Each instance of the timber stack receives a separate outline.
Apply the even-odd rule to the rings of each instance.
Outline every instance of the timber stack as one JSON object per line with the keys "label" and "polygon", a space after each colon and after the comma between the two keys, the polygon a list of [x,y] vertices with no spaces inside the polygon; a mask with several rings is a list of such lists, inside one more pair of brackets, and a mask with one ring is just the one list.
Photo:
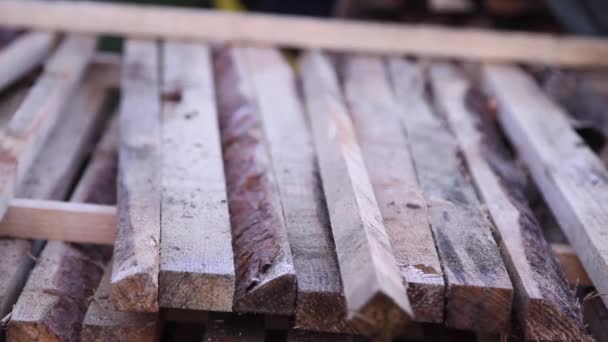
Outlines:
{"label": "timber stack", "polygon": [[[542,65],[583,79],[602,76],[580,70],[608,66],[607,40],[423,27],[386,25],[113,4],[5,0],[0,3],[0,23],[9,33],[0,37],[0,273],[0,311],[6,341],[301,341],[484,340],[578,341],[607,340],[608,274],[608,170],[597,141],[606,142],[598,106],[578,106],[556,90],[555,76],[537,77]],[[98,51],[95,46],[105,33],[125,37],[122,55]],[[591,100],[602,96],[597,88],[574,82],[563,90]],[[599,127],[593,139],[580,128],[582,117]]]}

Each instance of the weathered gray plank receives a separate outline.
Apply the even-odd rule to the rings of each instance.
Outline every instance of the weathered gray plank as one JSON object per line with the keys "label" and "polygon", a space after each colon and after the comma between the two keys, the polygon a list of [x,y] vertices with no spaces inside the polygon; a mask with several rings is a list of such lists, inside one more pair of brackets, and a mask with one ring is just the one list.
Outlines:
{"label": "weathered gray plank", "polygon": [[364,159],[398,266],[404,279],[408,285],[407,290],[416,321],[422,322],[443,323],[445,286],[442,270],[431,230],[426,202],[419,186],[409,149],[409,143],[401,124],[401,108],[395,100],[385,69],[383,60],[379,57],[350,56],[345,59],[344,82],[345,94]]}
{"label": "weathered gray plank", "polygon": [[157,42],[140,40],[127,40],[123,67],[122,96],[120,115],[120,137],[117,206],[118,224],[117,237],[115,245],[112,272],[112,302],[119,311],[142,311],[151,312],[158,311],[158,289],[161,189],[160,168],[160,126],[161,116],[160,101],[159,48]]}
{"label": "weathered gray plank", "polygon": [[518,320],[527,340],[572,341],[585,339],[581,311],[560,267],[554,258],[551,248],[544,238],[540,227],[527,201],[526,194],[526,175],[516,167],[504,144],[500,140],[500,135],[487,113],[475,114],[466,106],[466,102],[483,102],[483,99],[473,99],[474,93],[469,91],[471,84],[456,68],[448,64],[436,64],[431,68],[431,80],[436,102],[445,114],[460,144],[461,149],[479,193],[485,204],[495,225],[501,251],[515,288],[515,308]]}
{"label": "weathered gray plank", "polygon": [[343,101],[335,73],[327,57],[319,52],[307,52],[300,61],[306,102],[321,172],[321,176],[335,243],[345,295],[348,315],[349,319],[358,318],[368,325],[379,329],[377,337],[387,339],[399,332],[412,316],[412,311],[398,266],[393,255],[393,251],[363,160],[348,113]]}
{"label": "weathered gray plank", "polygon": [[311,134],[298,96],[294,74],[286,60],[282,57],[279,50],[268,48],[246,48],[244,50],[265,130],[281,200],[296,273],[298,290],[295,315],[295,326],[300,329],[332,332],[347,331],[354,329],[345,322],[346,314],[344,300],[335,250],[320,182]]}
{"label": "weathered gray plank", "polygon": [[[546,97],[531,77],[515,67],[499,65],[483,65],[484,82],[486,89],[495,99],[499,108],[499,120],[506,133],[529,169],[544,198],[579,257],[587,272],[600,293],[608,293],[608,232],[606,228],[608,221],[608,173],[599,159],[574,131],[567,119],[567,114],[557,105]],[[604,303],[608,303],[608,298],[603,296]]]}
{"label": "weathered gray plank", "polygon": [[260,312],[272,314],[293,314],[296,291],[294,264],[287,237],[285,217],[277,183],[277,177],[274,171],[254,91],[243,50],[238,48],[224,48],[217,57],[215,66],[221,129],[233,238],[237,281],[236,285],[234,310],[244,312]]}
{"label": "weathered gray plank", "polygon": [[512,287],[498,248],[492,235],[492,226],[481,209],[480,204],[462,161],[456,140],[449,132],[439,117],[432,111],[425,94],[425,81],[421,68],[418,64],[401,59],[394,58],[389,61],[390,70],[398,102],[407,110],[403,112],[403,123],[409,137],[410,145],[419,181],[425,193],[429,207],[431,222],[439,254],[442,261],[447,282],[446,325],[460,329],[484,332],[504,332],[508,330],[511,310],[512,294]]}
{"label": "weathered gray plank", "polygon": [[217,311],[232,311],[235,280],[231,230],[223,165],[209,48],[204,45],[166,42],[163,49],[163,76],[162,157],[161,254],[159,303],[161,307]]}

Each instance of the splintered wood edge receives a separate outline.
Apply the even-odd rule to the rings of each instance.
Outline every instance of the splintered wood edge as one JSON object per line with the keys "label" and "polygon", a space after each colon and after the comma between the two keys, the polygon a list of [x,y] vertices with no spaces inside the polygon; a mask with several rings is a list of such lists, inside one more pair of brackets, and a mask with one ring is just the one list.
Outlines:
{"label": "splintered wood edge", "polygon": [[361,23],[345,20],[333,20],[271,15],[233,13],[205,10],[181,9],[172,7],[85,2],[57,1],[50,2],[38,1],[5,0],[0,2],[0,24],[27,28],[95,34],[109,34],[139,37],[212,41],[243,42],[299,48],[307,48],[357,52],[401,54],[416,54],[439,57],[540,63],[577,66],[608,65],[608,42],[602,39],[565,37],[543,34],[507,32],[503,33],[490,30],[443,28],[435,26],[395,24]]}

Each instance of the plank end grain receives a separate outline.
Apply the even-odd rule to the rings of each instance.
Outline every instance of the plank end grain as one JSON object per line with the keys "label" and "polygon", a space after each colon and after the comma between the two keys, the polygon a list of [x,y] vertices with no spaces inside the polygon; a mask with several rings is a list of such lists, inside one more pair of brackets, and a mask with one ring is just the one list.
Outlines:
{"label": "plank end grain", "polygon": [[296,292],[296,280],[292,254],[287,237],[286,226],[282,204],[261,117],[247,69],[247,63],[242,49],[226,47],[216,51],[214,65],[225,171],[227,184],[230,219],[232,225],[236,286],[234,301],[234,311],[290,315],[294,312]]}
{"label": "plank end grain", "polygon": [[122,97],[120,119],[121,143],[119,150],[118,191],[118,203],[117,208],[118,222],[117,237],[114,248],[114,254],[112,282],[112,301],[119,311],[140,311],[153,312],[158,311],[158,291],[160,223],[160,158],[159,154],[160,136],[159,48],[157,42],[129,40],[126,44],[125,63],[123,71]]}

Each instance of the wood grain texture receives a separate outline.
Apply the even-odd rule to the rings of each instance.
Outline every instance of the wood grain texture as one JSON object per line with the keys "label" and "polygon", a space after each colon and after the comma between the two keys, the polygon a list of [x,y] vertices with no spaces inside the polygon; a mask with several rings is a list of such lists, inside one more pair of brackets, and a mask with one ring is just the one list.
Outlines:
{"label": "wood grain texture", "polygon": [[21,35],[14,40],[6,47],[0,49],[0,91],[4,89],[30,72],[36,67],[40,65],[49,54],[57,40],[57,35],[47,32],[31,32]]}
{"label": "wood grain texture", "polygon": [[608,65],[608,44],[605,40],[529,33],[501,32],[487,30],[448,28],[420,25],[364,23],[352,21],[237,13],[218,11],[183,9],[171,7],[120,4],[83,1],[76,3],[69,1],[4,0],[0,2],[0,25],[59,31],[122,35],[130,37],[139,37],[247,43],[309,49],[322,49],[339,51],[396,54],[415,54],[427,56],[481,60],[528,62],[577,66]]}
{"label": "wood grain texture", "polygon": [[269,146],[273,168],[282,202],[289,242],[293,256],[298,289],[295,316],[295,326],[299,329],[335,332],[355,329],[345,322],[346,312],[336,255],[319,176],[312,138],[296,88],[296,81],[293,71],[279,50],[270,48],[244,48],[243,52],[251,78]]}
{"label": "wood grain texture", "polygon": [[401,124],[402,110],[395,99],[386,72],[383,60],[379,57],[349,56],[344,62],[343,78],[345,94],[363,156],[393,250],[394,255],[404,280],[408,285],[407,291],[414,313],[414,319],[419,322],[443,323],[445,287],[443,275],[429,221],[426,201],[420,188],[409,149],[409,143]]}
{"label": "wood grain texture", "polygon": [[481,113],[475,114],[467,107],[467,103],[476,102],[483,106],[484,99],[470,90],[471,84],[458,69],[448,64],[436,64],[431,67],[431,83],[436,102],[446,116],[459,142],[463,155],[479,193],[489,212],[496,229],[497,240],[515,289],[514,307],[518,320],[527,340],[550,341],[580,341],[586,338],[582,321],[582,313],[559,265],[554,258],[550,247],[543,236],[541,228],[529,205],[526,194],[526,176],[514,163],[513,157],[500,139],[500,134],[490,117],[491,113],[483,112],[483,108],[478,109]]}
{"label": "wood grain texture", "polygon": [[[515,67],[496,65],[484,65],[483,69],[485,89],[494,97],[499,109],[499,120],[503,128],[529,169],[533,178],[547,203],[599,292],[608,293],[608,233],[605,228],[608,217],[607,207],[608,199],[608,173],[599,159],[576,133],[570,125],[563,109],[547,98],[531,77]],[[604,302],[608,304],[608,298],[603,298]]]}
{"label": "wood grain texture", "polygon": [[115,245],[112,272],[112,302],[119,311],[140,311],[153,312],[158,311],[158,281],[160,257],[159,252],[161,192],[160,158],[161,122],[159,46],[155,41],[129,40],[126,44],[123,70],[122,91],[122,98],[120,110],[120,137],[118,183],[118,201],[117,205],[118,219],[117,239]]}
{"label": "wood grain texture", "polygon": [[295,272],[292,255],[287,236],[284,207],[281,201],[277,180],[263,126],[260,110],[256,102],[255,91],[248,71],[246,58],[240,48],[226,48],[218,52],[215,65],[218,101],[227,186],[233,236],[234,255],[237,279],[235,295],[234,310],[244,312],[259,312],[273,314],[292,314],[294,310],[296,290]]}
{"label": "wood grain texture", "polygon": [[[57,241],[48,242],[31,274],[23,291],[13,310],[9,327],[8,336],[10,341],[69,341],[78,340],[81,334],[82,324],[90,299],[98,285],[103,273],[105,263],[109,260],[112,249],[108,246],[102,246],[66,243]],[[115,197],[110,198],[97,195],[101,192],[114,192],[113,187],[98,182],[94,183],[89,182],[82,186],[78,192],[70,198],[72,202],[90,202],[95,200],[99,203],[110,204],[115,203]],[[87,226],[87,221],[78,218],[82,228]],[[30,200],[29,204],[33,207],[35,202]]]}
{"label": "wood grain texture", "polygon": [[413,315],[401,274],[393,255],[393,250],[363,160],[353,127],[343,100],[334,70],[326,56],[318,52],[307,52],[300,61],[305,98],[320,166],[320,171],[330,218],[346,300],[348,319],[358,318],[372,328],[378,328],[376,339],[388,339],[398,333]]}
{"label": "wood grain texture", "polygon": [[161,254],[159,303],[160,307],[216,311],[231,311],[234,298],[235,278],[230,220],[229,216],[218,120],[209,47],[204,45],[166,42],[163,48],[163,66],[162,167]]}
{"label": "wood grain texture", "polygon": [[21,105],[8,124],[0,134],[0,217],[4,215],[5,210],[17,187],[22,181],[28,169],[33,162],[60,115],[63,107],[71,97],[73,91],[83,75],[95,48],[96,39],[91,37],[73,36],[67,36],[45,65],[43,74],[38,78]]}
{"label": "wood grain texture", "polygon": [[456,140],[449,132],[439,117],[433,112],[426,98],[424,77],[420,65],[397,58],[388,61],[398,102],[405,108],[402,119],[407,132],[418,178],[429,204],[430,218],[440,257],[442,261],[447,283],[446,325],[460,329],[482,332],[506,332],[509,327],[512,297],[512,287],[498,248],[492,234],[492,226],[482,210],[473,185],[464,167]]}

